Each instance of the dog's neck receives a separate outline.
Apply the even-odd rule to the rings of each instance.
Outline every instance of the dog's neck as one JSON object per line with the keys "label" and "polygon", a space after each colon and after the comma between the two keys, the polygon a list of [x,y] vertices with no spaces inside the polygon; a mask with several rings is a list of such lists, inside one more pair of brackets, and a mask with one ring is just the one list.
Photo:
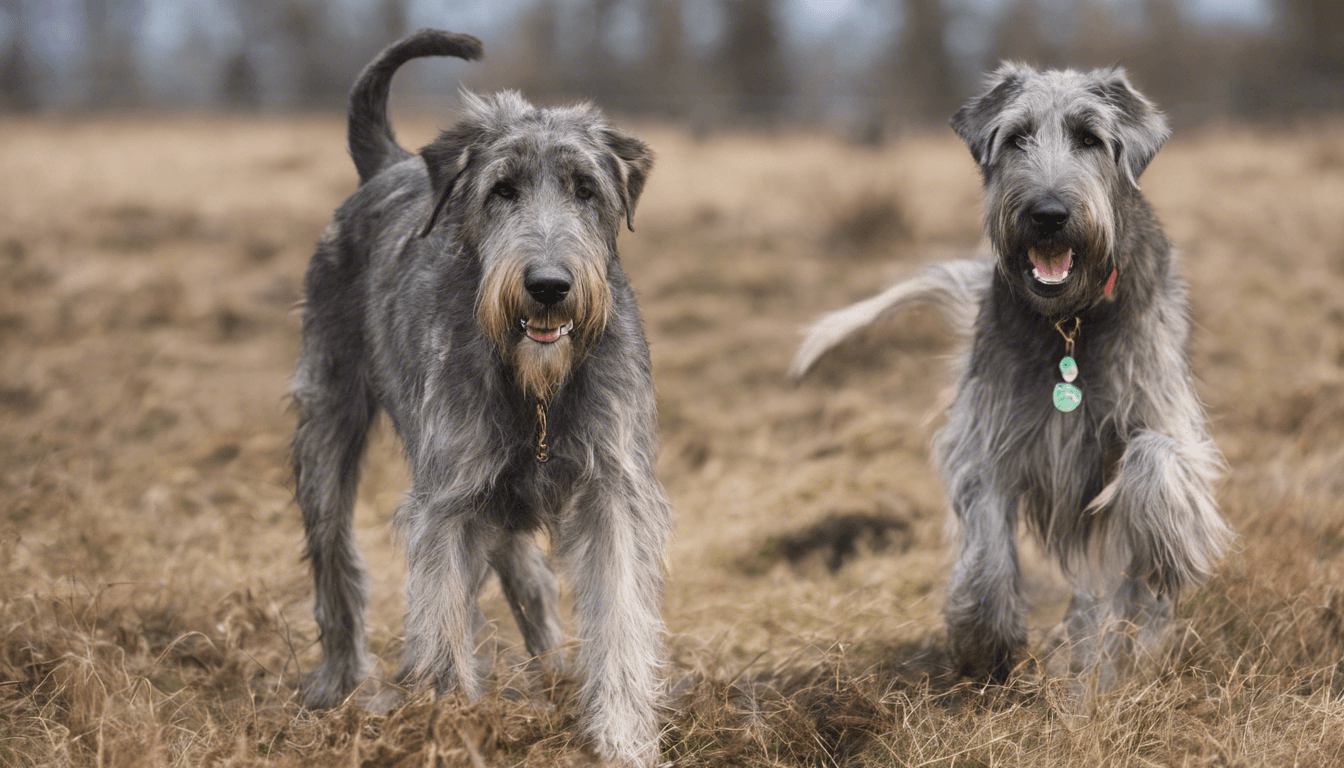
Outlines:
{"label": "dog's neck", "polygon": [[997,271],[993,277],[985,311],[991,313],[997,321],[991,326],[998,336],[989,343],[1013,345],[1022,356],[1039,357],[1043,360],[1056,361],[1064,347],[1055,325],[1066,319],[1070,325],[1076,320],[1080,325],[1077,341],[1079,355],[1085,355],[1101,340],[1111,336],[1125,326],[1133,305],[1133,294],[1127,290],[1123,273],[1117,274],[1116,289],[1104,300],[1095,301],[1051,315],[1042,314],[1030,300],[1021,294],[1021,290]]}

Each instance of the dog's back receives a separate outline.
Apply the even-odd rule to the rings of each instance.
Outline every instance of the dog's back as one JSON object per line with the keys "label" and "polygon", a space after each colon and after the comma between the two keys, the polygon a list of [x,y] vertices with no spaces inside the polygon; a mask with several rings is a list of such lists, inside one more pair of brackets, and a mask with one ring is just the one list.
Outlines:
{"label": "dog's back", "polygon": [[[304,340],[330,364],[361,368],[369,352],[365,345],[372,331],[366,323],[372,282],[389,279],[388,270],[379,260],[394,255],[419,260],[424,250],[402,248],[413,225],[425,217],[430,193],[430,182],[423,159],[402,147],[396,140],[386,112],[392,78],[401,65],[415,58],[443,56],[472,61],[484,55],[481,41],[472,36],[424,28],[386,48],[363,69],[351,91],[347,127],[348,149],[359,176],[360,187],[339,207],[321,237],[304,279]],[[301,366],[295,384],[296,391],[303,389],[308,372]],[[413,273],[414,269],[401,271],[401,280]],[[363,392],[361,400],[372,396]]]}

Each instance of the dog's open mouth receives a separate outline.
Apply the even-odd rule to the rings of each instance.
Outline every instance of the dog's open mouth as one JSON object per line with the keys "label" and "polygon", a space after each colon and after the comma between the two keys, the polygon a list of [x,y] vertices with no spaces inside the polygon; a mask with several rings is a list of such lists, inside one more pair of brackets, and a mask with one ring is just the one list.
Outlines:
{"label": "dog's open mouth", "polygon": [[1049,286],[1058,286],[1066,282],[1073,266],[1073,250],[1067,246],[1060,245],[1056,246],[1042,246],[1032,247],[1028,252],[1028,257],[1032,265],[1031,276],[1040,283]]}
{"label": "dog's open mouth", "polygon": [[574,326],[573,320],[557,325],[549,325],[548,321],[537,318],[523,318],[519,320],[520,330],[530,339],[536,342],[546,344],[554,343],[564,336],[570,335]]}

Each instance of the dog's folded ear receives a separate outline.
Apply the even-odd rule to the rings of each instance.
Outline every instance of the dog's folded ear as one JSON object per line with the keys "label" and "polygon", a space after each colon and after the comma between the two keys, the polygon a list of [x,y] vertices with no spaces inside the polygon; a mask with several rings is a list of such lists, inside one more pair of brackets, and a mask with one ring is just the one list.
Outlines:
{"label": "dog's folded ear", "polygon": [[433,204],[419,232],[419,237],[425,237],[430,233],[451,195],[457,180],[470,164],[472,155],[470,147],[479,134],[479,128],[472,126],[459,126],[442,132],[436,140],[423,148],[420,153],[425,163],[432,191]]}
{"label": "dog's folded ear", "polygon": [[633,215],[639,198],[653,164],[653,152],[643,141],[611,128],[604,128],[601,133],[601,138],[616,159],[613,170],[617,186],[620,192],[628,229],[633,230]]}
{"label": "dog's folded ear", "polygon": [[991,166],[995,158],[996,119],[1006,106],[1021,93],[1024,81],[1034,70],[1024,64],[1004,63],[991,77],[986,92],[970,100],[954,114],[950,121],[951,127],[968,146],[975,162],[983,168]]}
{"label": "dog's folded ear", "polygon": [[1094,95],[1117,110],[1114,122],[1116,133],[1115,160],[1137,190],[1139,177],[1171,133],[1165,118],[1157,107],[1130,85],[1125,71],[1119,68],[1092,71],[1092,76],[1097,80],[1089,89]]}

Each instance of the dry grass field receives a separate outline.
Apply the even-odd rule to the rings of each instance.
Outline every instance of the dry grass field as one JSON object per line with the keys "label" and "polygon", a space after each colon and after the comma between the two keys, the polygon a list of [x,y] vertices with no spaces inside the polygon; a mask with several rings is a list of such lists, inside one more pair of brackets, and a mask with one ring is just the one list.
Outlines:
{"label": "dry grass field", "polygon": [[[663,759],[679,766],[1330,766],[1344,763],[1344,124],[1263,132],[1226,128],[1176,134],[1146,173],[1143,187],[1182,250],[1195,304],[1194,366],[1230,469],[1219,499],[1242,538],[1211,583],[1181,601],[1184,641],[1162,672],[1130,681],[1078,713],[1031,658],[1004,688],[973,687],[948,675],[939,611],[947,564],[942,493],[927,456],[953,343],[933,313],[900,316],[839,351],[799,387],[783,374],[808,319],[874,292],[927,262],[964,254],[979,244],[977,174],[950,130],[869,149],[807,135],[692,137],[657,125],[638,128],[660,157],[622,256],[642,300],[658,384],[663,443],[660,472],[678,512],[666,606],[672,660]],[[420,699],[385,716],[349,708],[313,715],[296,704],[297,676],[317,659],[309,580],[284,459],[293,418],[284,399],[300,326],[293,307],[313,240],[355,182],[340,118],[193,118],[9,119],[0,124],[0,295],[0,765],[538,766],[591,764],[574,737],[572,687],[523,673],[521,644],[496,587],[487,588],[494,692],[476,704]],[[394,439],[384,432],[372,448],[355,518],[372,577],[371,641],[386,669],[399,651],[404,565],[387,526],[405,480]],[[1039,557],[1028,558],[1033,651],[1068,600],[1059,578]],[[407,145],[429,139],[434,120],[402,120]]]}

